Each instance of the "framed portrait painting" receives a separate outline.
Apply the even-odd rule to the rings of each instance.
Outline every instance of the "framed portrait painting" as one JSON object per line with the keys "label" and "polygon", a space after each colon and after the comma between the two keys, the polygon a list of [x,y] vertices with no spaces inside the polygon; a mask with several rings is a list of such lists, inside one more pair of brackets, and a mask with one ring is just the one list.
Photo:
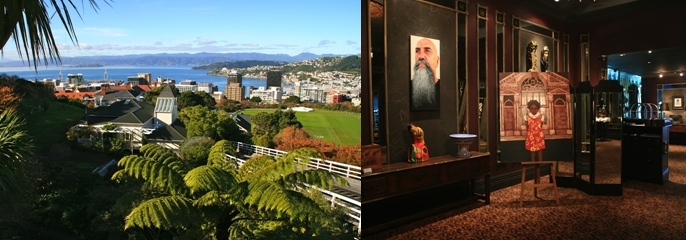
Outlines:
{"label": "framed portrait painting", "polygon": [[683,101],[683,97],[673,97],[673,108],[671,109],[678,110],[683,110],[684,108]]}
{"label": "framed portrait painting", "polygon": [[438,111],[440,108],[440,40],[425,37],[410,35],[410,97],[411,111]]}

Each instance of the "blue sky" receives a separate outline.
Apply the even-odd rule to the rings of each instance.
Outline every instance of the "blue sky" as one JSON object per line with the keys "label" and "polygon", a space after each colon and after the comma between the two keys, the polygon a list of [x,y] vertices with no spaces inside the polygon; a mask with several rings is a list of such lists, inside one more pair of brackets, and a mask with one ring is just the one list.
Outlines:
{"label": "blue sky", "polygon": [[[73,22],[79,45],[72,44],[58,19],[54,17],[52,27],[62,57],[81,56],[139,54],[147,53],[250,52],[296,55],[305,52],[317,54],[359,54],[361,46],[360,0],[337,0],[331,1],[309,0],[129,0],[117,0],[108,6],[99,0],[100,9],[97,13],[88,5],[78,7],[83,20],[73,16]],[[3,60],[13,60],[18,59],[14,42],[10,41],[5,46]]]}

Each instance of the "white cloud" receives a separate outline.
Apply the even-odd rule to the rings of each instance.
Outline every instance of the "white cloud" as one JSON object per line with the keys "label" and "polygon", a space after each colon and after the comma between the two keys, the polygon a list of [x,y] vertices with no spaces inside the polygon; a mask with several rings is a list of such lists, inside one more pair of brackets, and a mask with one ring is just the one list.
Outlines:
{"label": "white cloud", "polygon": [[152,45],[159,46],[163,45],[163,42],[161,41],[157,41]]}
{"label": "white cloud", "polygon": [[205,39],[198,37],[196,41],[199,45],[210,45],[216,43],[217,43],[217,41],[209,39]]}
{"label": "white cloud", "polygon": [[245,44],[241,44],[241,46],[248,47],[259,47],[259,44],[255,43],[247,43]]}
{"label": "white cloud", "polygon": [[328,45],[335,44],[336,42],[329,40],[322,40],[322,42],[321,40],[317,46],[318,47],[323,47]]}
{"label": "white cloud", "polygon": [[354,45],[358,43],[356,41],[348,40],[346,42],[347,45]]}

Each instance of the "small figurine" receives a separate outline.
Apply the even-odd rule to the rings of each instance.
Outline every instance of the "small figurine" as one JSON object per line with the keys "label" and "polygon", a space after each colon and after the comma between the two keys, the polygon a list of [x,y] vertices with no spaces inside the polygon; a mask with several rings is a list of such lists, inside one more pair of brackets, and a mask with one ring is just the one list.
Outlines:
{"label": "small figurine", "polygon": [[529,44],[528,42],[526,49],[527,53],[526,58],[527,56],[526,63],[526,68],[528,72],[538,72],[537,67],[538,60],[536,54],[538,45],[537,42],[532,40]]}
{"label": "small figurine", "polygon": [[413,163],[428,161],[429,159],[429,153],[424,140],[424,134],[423,130],[419,127],[412,124],[408,124],[408,129],[411,134],[413,138],[413,142],[408,152],[408,162]]}

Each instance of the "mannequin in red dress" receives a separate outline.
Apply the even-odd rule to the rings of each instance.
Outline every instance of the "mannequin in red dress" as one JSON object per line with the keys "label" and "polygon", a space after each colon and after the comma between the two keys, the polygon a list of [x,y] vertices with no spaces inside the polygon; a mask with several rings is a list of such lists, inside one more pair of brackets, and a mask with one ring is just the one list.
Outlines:
{"label": "mannequin in red dress", "polygon": [[527,127],[527,132],[526,136],[525,145],[526,150],[531,151],[531,161],[535,161],[535,156],[538,155],[538,160],[542,162],[543,151],[545,148],[545,142],[544,135],[542,130],[542,126],[545,121],[545,116],[539,112],[540,107],[540,103],[536,100],[530,100],[527,104],[527,108],[529,109],[529,113],[525,117],[525,123]]}

